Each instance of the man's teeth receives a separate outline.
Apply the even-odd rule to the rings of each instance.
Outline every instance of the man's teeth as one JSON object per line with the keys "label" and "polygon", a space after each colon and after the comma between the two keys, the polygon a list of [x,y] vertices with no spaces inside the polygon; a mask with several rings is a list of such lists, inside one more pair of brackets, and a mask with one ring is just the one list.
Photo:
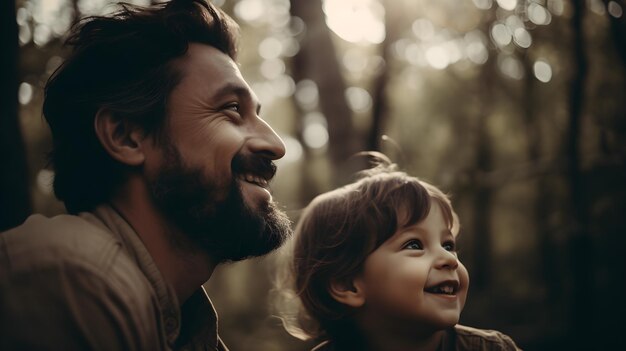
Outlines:
{"label": "man's teeth", "polygon": [[247,182],[252,183],[253,183],[262,187],[267,187],[268,183],[265,179],[258,176],[256,176],[252,174],[246,174],[241,177]]}

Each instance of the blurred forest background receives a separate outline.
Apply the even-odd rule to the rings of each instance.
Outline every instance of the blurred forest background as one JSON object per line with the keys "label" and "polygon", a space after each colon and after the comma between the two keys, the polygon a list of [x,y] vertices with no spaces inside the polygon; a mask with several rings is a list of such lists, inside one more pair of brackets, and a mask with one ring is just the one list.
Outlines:
{"label": "blurred forest background", "polygon": [[[622,0],[215,0],[242,25],[240,68],[264,105],[263,116],[283,138],[288,148],[273,186],[276,198],[295,221],[312,196],[348,182],[356,166],[346,160],[358,150],[383,150],[406,171],[434,183],[450,193],[461,220],[460,257],[471,273],[470,293],[461,323],[504,331],[526,350],[571,349],[607,349],[618,345],[624,324],[626,265],[626,130],[626,2]],[[0,149],[2,164],[0,175],[0,230],[17,225],[32,211],[52,215],[65,211],[51,193],[52,172],[45,167],[51,139],[41,112],[43,85],[68,52],[61,46],[67,29],[80,17],[116,10],[109,0],[5,0],[1,2]],[[219,312],[221,335],[232,350],[307,350],[313,343],[299,341],[284,332],[272,306],[271,293],[276,254],[265,258],[220,267],[207,286]],[[149,0],[128,2],[148,5]]]}

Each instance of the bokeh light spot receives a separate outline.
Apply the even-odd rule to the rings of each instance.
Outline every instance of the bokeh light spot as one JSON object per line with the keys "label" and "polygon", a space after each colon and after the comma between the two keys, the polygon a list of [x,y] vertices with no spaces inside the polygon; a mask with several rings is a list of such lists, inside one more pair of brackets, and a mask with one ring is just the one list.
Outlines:
{"label": "bokeh light spot", "polygon": [[532,43],[532,39],[530,34],[526,29],[522,28],[517,28],[514,30],[513,37],[514,41],[519,47],[524,48],[528,48],[530,47]]}
{"label": "bokeh light spot", "polygon": [[315,111],[309,113],[304,116],[303,121],[304,122],[303,139],[304,143],[310,148],[314,149],[318,149],[324,147],[328,143],[329,137],[327,126],[327,122],[325,116],[319,112]]}
{"label": "bokeh light spot", "polygon": [[498,5],[503,9],[505,10],[509,10],[510,11],[515,9],[517,5],[517,0],[497,0]]}
{"label": "bokeh light spot", "polygon": [[537,25],[548,25],[551,21],[551,15],[549,11],[545,8],[539,4],[533,2],[528,5],[528,17],[531,22]]}
{"label": "bokeh light spot", "polygon": [[295,90],[295,84],[293,80],[290,76],[284,74],[271,81],[271,85],[272,89],[277,96],[282,97],[288,97],[294,94]]}
{"label": "bokeh light spot", "polygon": [[283,45],[282,45],[281,41],[274,37],[268,37],[262,41],[259,45],[259,55],[265,59],[273,59],[281,56],[282,50]]}
{"label": "bokeh light spot", "polygon": [[42,169],[37,173],[36,180],[37,188],[44,194],[48,195],[52,194],[53,190],[54,172],[48,169]]}
{"label": "bokeh light spot", "polygon": [[507,26],[501,23],[497,23],[492,27],[491,31],[491,35],[495,43],[500,46],[505,46],[509,44],[512,40],[512,36],[510,31]]}
{"label": "bokeh light spot", "polygon": [[29,43],[30,42],[32,38],[32,34],[30,28],[27,24],[23,25],[20,25],[19,28],[19,34],[18,34],[20,45],[24,45]]}
{"label": "bokeh light spot", "polygon": [[25,105],[29,103],[32,99],[33,95],[33,89],[32,85],[26,82],[22,82],[19,86],[18,93],[18,100],[21,105]]}
{"label": "bokeh light spot", "polygon": [[80,13],[84,15],[100,15],[104,13],[106,5],[109,3],[105,0],[78,0],[77,6]]}
{"label": "bokeh light spot", "polygon": [[345,96],[349,106],[353,111],[358,112],[363,112],[367,111],[371,108],[372,104],[372,99],[369,93],[365,89],[358,87],[348,87],[345,92]]}
{"label": "bokeh light spot", "polygon": [[308,110],[313,109],[317,106],[319,99],[318,89],[316,83],[311,80],[306,79],[299,81],[296,85],[295,98],[298,103],[303,109]]}
{"label": "bokeh light spot", "polygon": [[443,47],[439,46],[435,46],[426,50],[425,57],[427,61],[433,68],[438,69],[445,69],[450,63],[450,57],[447,52]]}
{"label": "bokeh light spot", "polygon": [[292,57],[296,55],[300,50],[300,45],[298,41],[293,38],[287,38],[283,40],[282,54],[283,56],[288,57]]}
{"label": "bokeh light spot", "polygon": [[412,31],[416,37],[424,41],[428,41],[433,38],[435,34],[435,30],[433,24],[429,20],[425,19],[416,19],[412,24]]}
{"label": "bokeh light spot", "polygon": [[524,76],[524,70],[522,65],[520,61],[513,57],[507,55],[506,57],[499,58],[498,62],[498,66],[501,72],[506,76],[513,79],[518,80],[522,79]]}
{"label": "bokeh light spot", "polygon": [[493,1],[491,0],[473,0],[473,2],[476,8],[483,10],[486,10],[491,8],[493,4]]}
{"label": "bokeh light spot", "polygon": [[271,59],[265,60],[261,63],[260,67],[260,71],[263,76],[268,79],[274,79],[282,75],[285,71],[285,63],[281,59],[275,58],[277,59]]}
{"label": "bokeh light spot", "polygon": [[547,5],[548,10],[553,14],[558,16],[563,14],[564,9],[564,5],[563,0],[548,0]]}
{"label": "bokeh light spot", "polygon": [[16,21],[18,25],[27,25],[29,17],[28,9],[27,11],[26,9],[22,7],[18,9],[16,13]]}
{"label": "bokeh light spot", "polygon": [[486,48],[482,42],[472,42],[467,46],[466,50],[467,56],[469,60],[476,64],[484,64],[488,59],[488,52]]}
{"label": "bokeh light spot", "polygon": [[589,9],[593,12],[598,15],[603,16],[606,14],[606,8],[602,0],[588,0],[586,4]]}
{"label": "bokeh light spot", "polygon": [[542,82],[545,83],[549,82],[552,78],[552,69],[550,65],[546,62],[542,60],[539,60],[534,63],[533,68],[534,74],[537,79]]}
{"label": "bokeh light spot", "polygon": [[364,54],[359,51],[355,49],[348,49],[343,56],[342,62],[345,68],[349,71],[354,73],[358,73],[363,71],[367,66],[368,62],[367,58]]}
{"label": "bokeh light spot", "polygon": [[43,24],[38,24],[35,28],[33,35],[33,41],[37,46],[41,47],[48,43],[52,37],[52,33],[50,29],[47,25]]}
{"label": "bokeh light spot", "polygon": [[323,5],[323,9],[326,16],[326,22],[329,28],[341,38],[347,41],[355,43],[368,43],[377,44],[382,42],[385,37],[385,29],[383,21],[384,15],[384,9],[379,2],[371,0],[324,0]]}
{"label": "bokeh light spot", "polygon": [[607,9],[608,13],[612,16],[616,18],[621,18],[623,14],[623,10],[621,6],[616,2],[611,0],[608,4]]}
{"label": "bokeh light spot", "polygon": [[262,0],[241,0],[235,5],[233,10],[236,16],[245,21],[253,23],[261,19],[265,14],[265,8],[264,4]]}
{"label": "bokeh light spot", "polygon": [[285,144],[285,148],[286,152],[283,158],[276,161],[278,163],[283,162],[290,163],[295,162],[302,158],[303,150],[302,146],[299,141],[295,138],[289,135],[281,135],[281,138]]}

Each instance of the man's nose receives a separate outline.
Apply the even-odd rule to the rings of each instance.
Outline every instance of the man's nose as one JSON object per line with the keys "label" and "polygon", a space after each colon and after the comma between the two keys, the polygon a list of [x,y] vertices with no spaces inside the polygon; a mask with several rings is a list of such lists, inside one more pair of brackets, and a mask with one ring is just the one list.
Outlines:
{"label": "man's nose", "polygon": [[252,134],[248,142],[248,146],[252,152],[258,155],[261,155],[272,160],[280,159],[284,156],[286,151],[284,142],[278,135],[269,125],[267,122],[262,119],[257,117],[253,129]]}

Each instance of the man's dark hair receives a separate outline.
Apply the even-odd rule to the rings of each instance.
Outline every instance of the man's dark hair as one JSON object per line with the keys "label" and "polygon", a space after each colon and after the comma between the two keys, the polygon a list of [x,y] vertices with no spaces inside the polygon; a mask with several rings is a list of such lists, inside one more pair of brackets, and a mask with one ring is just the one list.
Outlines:
{"label": "man's dark hair", "polygon": [[121,3],[121,10],[109,16],[94,16],[83,19],[73,27],[66,44],[73,47],[72,53],[46,83],[43,113],[52,131],[53,145],[50,160],[55,173],[54,188],[55,195],[64,202],[68,212],[73,213],[90,210],[108,200],[124,179],[129,167],[112,159],[99,142],[94,129],[94,118],[100,109],[105,109],[116,118],[129,120],[155,136],[162,135],[166,114],[167,100],[171,91],[181,80],[182,74],[173,63],[173,59],[185,55],[191,42],[207,44],[236,59],[237,24],[218,8],[201,0],[174,0],[147,8]]}

